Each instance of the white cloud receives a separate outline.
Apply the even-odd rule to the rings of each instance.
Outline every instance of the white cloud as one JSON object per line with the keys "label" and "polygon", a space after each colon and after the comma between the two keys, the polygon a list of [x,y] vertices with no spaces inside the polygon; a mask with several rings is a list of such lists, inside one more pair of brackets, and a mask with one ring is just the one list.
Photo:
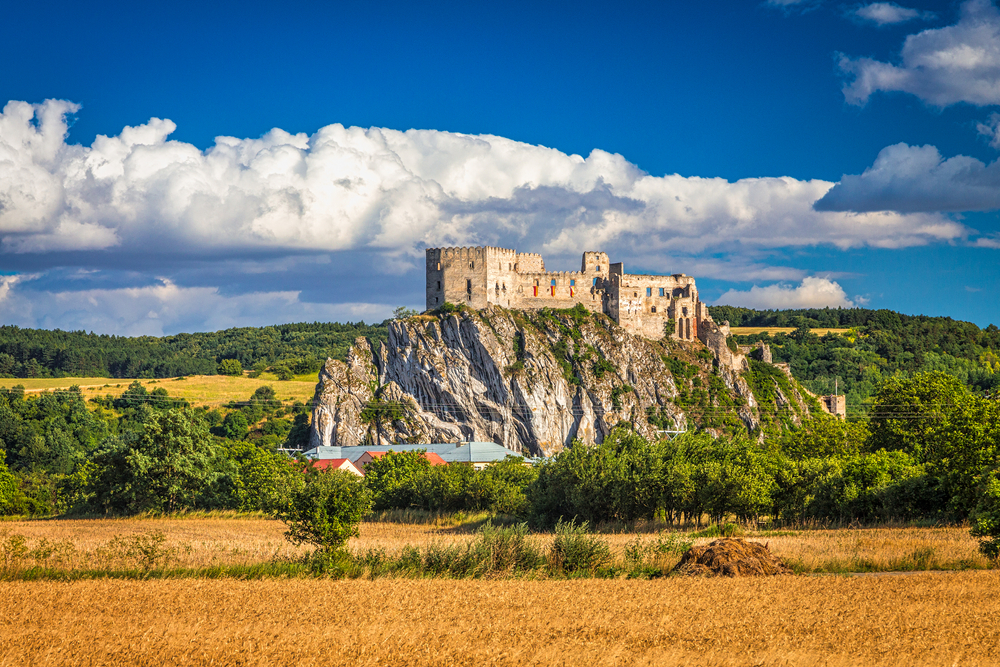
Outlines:
{"label": "white cloud", "polygon": [[979,133],[989,138],[990,145],[995,148],[1000,149],[1000,114],[993,112],[986,123],[981,123],[977,124],[977,129]]}
{"label": "white cloud", "polygon": [[226,295],[214,287],[180,287],[165,278],[156,285],[135,288],[95,289],[76,291],[23,290],[36,276],[17,276],[0,276],[0,322],[33,328],[61,328],[65,330],[83,330],[124,335],[162,335],[180,331],[215,330],[233,327],[300,321],[381,321],[391,315],[392,306],[364,303],[303,303],[297,291],[281,291]]}
{"label": "white cloud", "polygon": [[798,286],[783,284],[776,284],[764,287],[754,286],[748,291],[729,290],[716,300],[716,305],[728,305],[759,309],[817,308],[830,307],[854,307],[854,303],[849,299],[840,285],[826,278],[806,277]]}
{"label": "white cloud", "polygon": [[876,2],[858,7],[852,12],[854,16],[863,20],[872,22],[880,26],[897,24],[915,19],[929,20],[935,16],[932,12],[926,12],[900,6],[892,2]]}
{"label": "white cloud", "polygon": [[1000,14],[989,0],[969,0],[962,5],[960,20],[955,25],[927,30],[908,36],[902,50],[902,65],[898,65],[869,58],[852,58],[842,55],[839,63],[841,70],[855,78],[843,88],[848,103],[862,105],[877,91],[911,93],[931,105],[943,107],[962,102],[978,105],[1000,104]]}
{"label": "white cloud", "polygon": [[732,182],[717,178],[648,175],[619,155],[595,149],[586,158],[490,135],[475,136],[430,130],[397,131],[328,125],[310,136],[276,129],[257,139],[220,138],[206,151],[168,138],[175,124],[155,118],[112,137],[98,136],[90,147],[66,143],[66,115],[78,108],[69,102],[49,101],[37,106],[11,101],[0,116],[0,247],[4,252],[42,254],[55,250],[108,249],[112,252],[226,256],[251,251],[373,251],[401,271],[418,259],[424,246],[490,244],[570,254],[598,246],[622,255],[635,251],[765,248],[813,245],[899,247],[956,239],[967,233],[961,225],[937,214],[853,213],[814,210],[812,204],[826,194],[833,182],[787,178],[753,178]]}
{"label": "white cloud", "polygon": [[972,157],[960,156],[944,159],[936,147],[927,145],[917,147],[901,143],[882,149],[872,166],[860,175],[846,175],[814,206],[821,210],[881,211],[890,210],[906,212],[929,211],[981,211],[1000,209],[1000,160],[987,165]]}
{"label": "white cloud", "polygon": [[822,4],[822,0],[765,0],[764,5],[782,10],[786,13],[799,12],[805,12],[815,8]]}

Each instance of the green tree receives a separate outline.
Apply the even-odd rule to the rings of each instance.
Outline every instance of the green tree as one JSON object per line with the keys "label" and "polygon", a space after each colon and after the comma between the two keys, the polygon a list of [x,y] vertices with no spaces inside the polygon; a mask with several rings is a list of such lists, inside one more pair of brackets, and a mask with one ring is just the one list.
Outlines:
{"label": "green tree", "polygon": [[423,456],[424,450],[416,451],[389,452],[384,455],[369,462],[365,467],[365,483],[372,495],[375,510],[409,507],[413,503],[412,487],[408,485],[416,474],[431,466]]}
{"label": "green tree", "polygon": [[146,511],[169,512],[217,506],[220,499],[213,489],[231,470],[202,421],[190,412],[178,410],[152,411],[139,433],[126,432],[93,457],[96,470],[92,482],[93,502],[104,512],[128,514]]}
{"label": "green tree", "polygon": [[227,414],[222,423],[222,429],[226,437],[236,440],[244,440],[249,434],[249,426],[247,418],[242,411],[237,410]]}
{"label": "green tree", "polygon": [[982,483],[980,498],[973,513],[971,534],[980,540],[979,550],[986,556],[995,560],[1000,559],[1000,470],[991,473]]}
{"label": "green tree", "polygon": [[236,467],[235,492],[239,509],[245,511],[261,511],[272,513],[279,511],[288,502],[288,498],[303,486],[305,478],[303,474],[304,466],[283,455],[265,450],[255,445],[244,442],[230,444],[228,454]]}
{"label": "green tree", "polygon": [[305,472],[305,479],[303,485],[291,493],[288,503],[276,512],[276,516],[288,526],[286,537],[295,544],[307,543],[316,546],[322,554],[329,555],[341,549],[351,537],[358,535],[358,524],[371,509],[371,496],[362,478],[342,470],[323,471],[310,469]]}
{"label": "green tree", "polygon": [[218,374],[230,376],[240,376],[243,372],[243,368],[241,362],[237,359],[222,359],[218,365]]}
{"label": "green tree", "polygon": [[418,311],[405,307],[399,307],[393,310],[393,319],[399,320],[404,319],[418,315]]}

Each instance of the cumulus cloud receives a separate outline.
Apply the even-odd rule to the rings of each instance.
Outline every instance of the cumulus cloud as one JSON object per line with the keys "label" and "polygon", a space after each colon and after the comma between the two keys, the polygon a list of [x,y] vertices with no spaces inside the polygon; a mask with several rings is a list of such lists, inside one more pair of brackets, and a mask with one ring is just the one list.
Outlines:
{"label": "cumulus cloud", "polygon": [[748,291],[729,290],[716,300],[716,305],[728,305],[759,309],[818,308],[829,307],[855,307],[854,302],[849,299],[841,286],[837,283],[826,278],[814,277],[805,277],[799,285],[779,284],[761,287],[755,285]]}
{"label": "cumulus cloud", "polygon": [[425,246],[477,244],[514,245],[552,253],[576,253],[595,245],[618,251],[747,247],[773,247],[830,244],[838,247],[918,245],[962,236],[962,225],[936,215],[860,214],[815,210],[811,205],[833,186],[832,182],[787,178],[726,179],[649,175],[619,155],[595,149],[586,158],[490,135],[475,136],[438,131],[326,126],[310,136],[276,129],[257,139],[220,138],[206,151],[168,138],[176,126],[169,120],[154,119],[112,137],[100,136],[88,147],[67,143],[66,115],[78,108],[69,102],[51,101],[38,105],[10,101],[0,118],[0,249],[7,254],[100,249],[186,254],[237,254],[252,251],[353,251],[361,249],[417,259]]}
{"label": "cumulus cloud", "polygon": [[933,13],[900,6],[892,2],[876,2],[854,8],[852,15],[862,20],[872,22],[880,26],[896,24],[906,22],[917,18],[927,20],[934,18]]}
{"label": "cumulus cloud", "polygon": [[214,330],[240,326],[259,326],[262,312],[270,318],[267,322],[317,321],[381,321],[391,315],[391,307],[381,304],[347,302],[335,304],[303,302],[298,291],[275,291],[228,295],[215,287],[181,287],[166,279],[157,280],[157,284],[139,287],[75,290],[32,289],[31,282],[39,276],[0,276],[0,322],[26,327],[51,328],[108,332],[126,335],[162,335],[179,331]]}
{"label": "cumulus cloud", "polygon": [[1000,160],[987,165],[972,157],[960,156],[944,159],[936,147],[928,145],[918,147],[901,143],[882,149],[873,164],[860,175],[846,175],[814,205],[818,210],[837,211],[873,211],[892,210],[900,212],[937,211],[982,211],[1000,209]]}
{"label": "cumulus cloud", "polygon": [[873,93],[898,91],[909,93],[934,106],[943,107],[962,102],[978,105],[1000,104],[1000,13],[989,0],[969,0],[962,5],[960,19],[955,25],[923,31],[907,37],[902,50],[900,65],[867,58],[852,58],[843,54],[839,61],[840,69],[854,79],[843,88],[846,100],[852,104],[863,105]]}

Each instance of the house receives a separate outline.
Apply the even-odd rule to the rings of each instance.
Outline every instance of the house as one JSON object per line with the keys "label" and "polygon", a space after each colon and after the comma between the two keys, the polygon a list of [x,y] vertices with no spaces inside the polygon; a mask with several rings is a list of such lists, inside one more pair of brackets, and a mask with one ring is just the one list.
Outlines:
{"label": "house", "polygon": [[501,461],[508,456],[521,457],[519,453],[492,442],[461,442],[451,443],[409,444],[353,446],[326,446],[316,447],[303,453],[306,458],[318,460],[345,458],[357,464],[366,453],[382,453],[390,451],[413,451],[424,450],[428,453],[436,454],[445,463],[461,462],[472,464],[475,468],[480,469],[494,462]]}
{"label": "house", "polygon": [[312,460],[312,464],[315,469],[324,470],[343,470],[359,476],[363,476],[363,472],[353,463],[348,458],[328,458],[324,459],[316,459]]}
{"label": "house", "polygon": [[[353,464],[363,472],[368,463],[376,459],[383,457],[390,452],[386,451],[376,451],[366,450]],[[423,456],[432,466],[443,465],[447,464],[436,452],[424,452]]]}

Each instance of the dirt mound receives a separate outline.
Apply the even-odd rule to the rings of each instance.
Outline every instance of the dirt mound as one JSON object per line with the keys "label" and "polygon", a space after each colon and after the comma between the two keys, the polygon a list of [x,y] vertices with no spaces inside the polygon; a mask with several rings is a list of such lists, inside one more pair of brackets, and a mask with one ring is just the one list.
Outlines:
{"label": "dirt mound", "polygon": [[727,576],[731,577],[754,576],[767,576],[792,573],[790,569],[764,545],[735,538],[722,538],[702,547],[693,547],[684,554],[679,564],[673,569],[672,573],[694,576]]}

